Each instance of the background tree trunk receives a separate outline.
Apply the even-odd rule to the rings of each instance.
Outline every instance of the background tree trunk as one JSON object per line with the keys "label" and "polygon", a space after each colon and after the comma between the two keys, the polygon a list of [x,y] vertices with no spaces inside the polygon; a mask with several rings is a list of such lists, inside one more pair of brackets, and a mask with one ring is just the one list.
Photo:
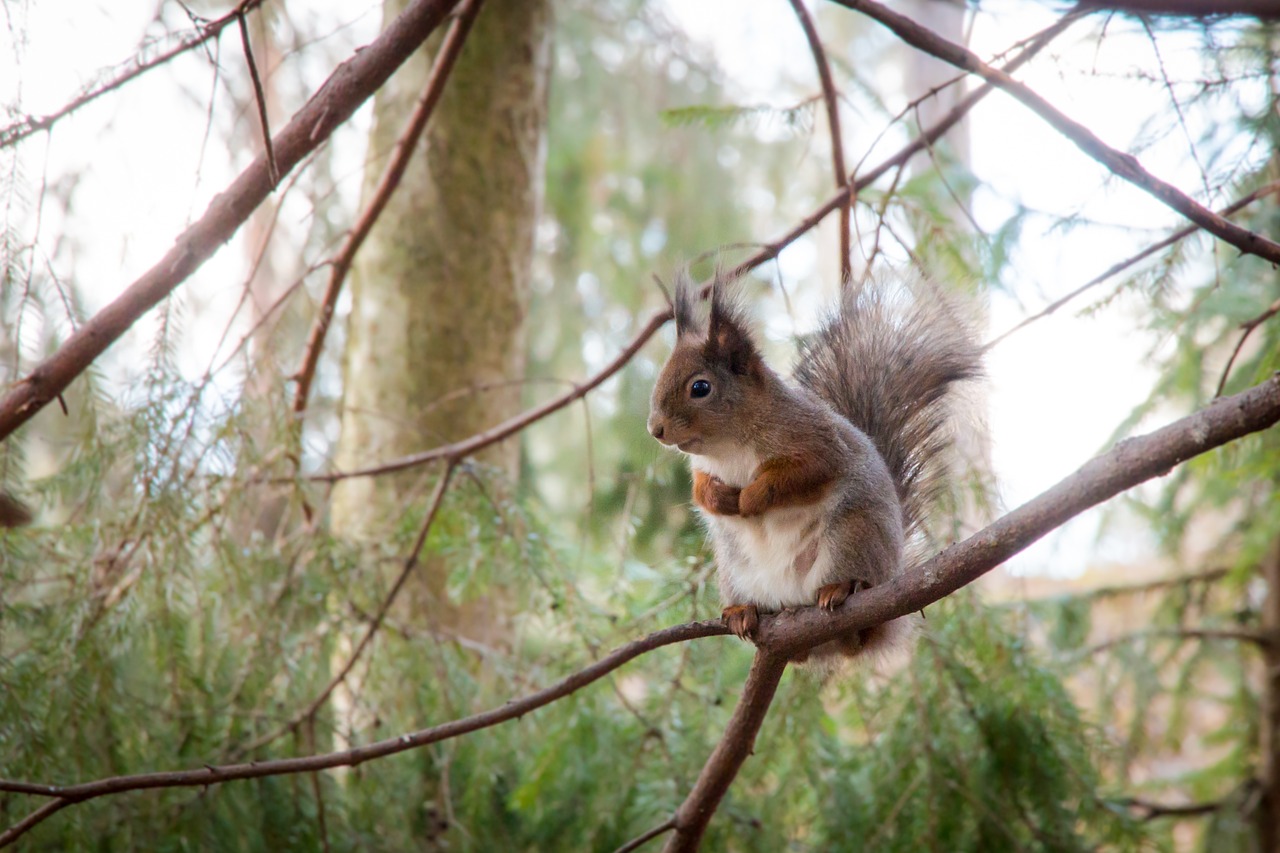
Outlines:
{"label": "background tree trunk", "polygon": [[[468,436],[518,411],[525,360],[525,330],[534,234],[540,203],[549,54],[549,8],[545,0],[489,0],[479,15],[425,135],[425,142],[361,253],[352,275],[352,304],[344,362],[344,395],[337,467],[353,468]],[[346,481],[335,490],[332,508],[334,529],[357,539],[377,536],[414,490],[421,473],[411,472],[397,476]],[[427,78],[431,56],[413,57],[376,97],[369,183],[377,176]],[[518,443],[514,438],[490,450],[481,459],[510,481],[518,471]],[[387,20],[399,12],[405,0],[387,0],[384,13]]]}

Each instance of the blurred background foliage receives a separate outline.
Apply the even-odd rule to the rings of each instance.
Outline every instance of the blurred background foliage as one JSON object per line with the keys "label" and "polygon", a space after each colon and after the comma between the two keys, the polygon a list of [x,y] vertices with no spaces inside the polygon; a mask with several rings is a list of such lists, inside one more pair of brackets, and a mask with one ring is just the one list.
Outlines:
{"label": "blurred background foliage", "polygon": [[[507,490],[479,463],[459,470],[424,552],[445,570],[448,600],[481,611],[500,585],[510,613],[497,642],[393,610],[351,677],[348,705],[297,721],[376,614],[420,526],[437,469],[422,469],[420,491],[379,541],[351,543],[329,533],[326,486],[296,476],[328,469],[342,389],[340,323],[332,333],[307,421],[298,430],[289,413],[290,384],[331,251],[353,215],[361,145],[354,132],[321,150],[280,204],[270,253],[280,308],[236,313],[218,288],[194,287],[167,300],[125,349],[79,379],[56,406],[0,447],[0,481],[38,508],[35,527],[0,534],[0,777],[57,783],[337,749],[467,715],[547,685],[628,640],[665,625],[718,615],[710,557],[689,508],[687,467],[644,434],[647,399],[671,332],[584,400],[523,432],[519,488]],[[1280,524],[1280,442],[1274,429],[1185,463],[1162,484],[1127,497],[1128,520],[1160,543],[1158,570],[1083,577],[1014,596],[1008,584],[964,592],[929,609],[911,659],[824,685],[805,673],[787,674],[754,752],[711,827],[706,850],[1257,850],[1268,765],[1262,635]],[[780,71],[775,103],[728,80],[714,51],[684,35],[658,2],[557,0],[545,180],[529,316],[525,404],[537,404],[601,368],[665,301],[654,280],[688,263],[700,275],[743,258],[747,239],[773,239],[831,192],[824,116],[810,72]],[[750,662],[750,648],[720,637],[662,649],[521,720],[343,771],[108,797],[66,809],[19,843],[32,850],[610,850],[667,819],[685,795],[727,721]],[[1211,400],[1245,326],[1253,329],[1224,376],[1226,393],[1250,386],[1277,369],[1276,273],[1268,266],[1193,236],[1094,291],[1087,313],[1139,303],[1159,378],[1116,437]],[[1208,198],[1234,198],[1276,180],[1275,28],[1249,20],[1149,22],[1099,14],[1072,36],[1106,49],[1119,32],[1177,44],[1201,57],[1198,72],[1174,81],[1155,72],[1148,138],[1204,126],[1193,140]],[[858,257],[866,264],[915,264],[968,290],[1011,291],[1027,231],[1088,229],[1088,216],[1011,204],[979,230],[965,211],[977,184],[962,149],[943,141],[906,172],[893,173],[858,198]],[[102,302],[75,247],[91,236],[77,216],[76,173],[40,176],[15,155],[4,175],[0,359],[10,380],[22,376]],[[851,13],[815,8],[862,152],[882,128],[889,148],[910,138],[916,119],[900,90],[894,41]],[[834,234],[824,225],[803,281],[769,264],[743,285],[779,361],[835,290]],[[272,10],[280,99],[293,105],[344,50],[331,20]],[[257,130],[243,74],[229,62],[209,134],[233,163],[248,159]],[[150,74],[206,105],[194,64]],[[1277,206],[1265,198],[1236,219],[1261,234],[1277,234]],[[148,37],[190,25],[178,4],[161,4]],[[30,797],[0,794],[6,826],[39,804]],[[232,317],[224,343],[210,350],[211,316]],[[47,207],[50,222],[34,242],[29,223]],[[1178,120],[1179,112],[1216,117],[1199,125]]]}

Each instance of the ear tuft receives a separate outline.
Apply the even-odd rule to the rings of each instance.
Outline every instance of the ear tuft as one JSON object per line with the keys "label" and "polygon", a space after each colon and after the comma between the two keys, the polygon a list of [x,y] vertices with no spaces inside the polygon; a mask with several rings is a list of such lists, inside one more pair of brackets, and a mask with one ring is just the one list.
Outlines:
{"label": "ear tuft", "polygon": [[676,275],[675,281],[674,312],[678,339],[692,334],[700,336],[706,332],[697,314],[698,288],[691,278],[687,269],[682,269]]}
{"label": "ear tuft", "polygon": [[755,373],[761,364],[761,357],[751,337],[750,331],[741,309],[728,292],[731,285],[718,270],[712,285],[710,321],[706,345],[706,355],[709,360],[726,363],[732,372],[739,375]]}

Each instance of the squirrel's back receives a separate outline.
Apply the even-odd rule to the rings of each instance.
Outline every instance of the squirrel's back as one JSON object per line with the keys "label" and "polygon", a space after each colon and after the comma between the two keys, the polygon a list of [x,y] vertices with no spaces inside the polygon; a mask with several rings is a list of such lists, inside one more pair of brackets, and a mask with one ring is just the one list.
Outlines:
{"label": "squirrel's back", "polygon": [[921,523],[942,481],[943,454],[951,439],[951,413],[947,394],[955,383],[981,376],[981,350],[965,311],[936,285],[921,281],[889,284],[874,281],[861,286],[846,285],[839,308],[814,335],[802,343],[795,378],[871,438],[887,466],[897,488],[907,534]]}

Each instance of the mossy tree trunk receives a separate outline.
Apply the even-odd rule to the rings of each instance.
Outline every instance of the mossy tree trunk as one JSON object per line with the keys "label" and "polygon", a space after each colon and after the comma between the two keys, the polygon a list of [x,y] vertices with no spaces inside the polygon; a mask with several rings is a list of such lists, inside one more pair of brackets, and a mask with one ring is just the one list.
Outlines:
{"label": "mossy tree trunk", "polygon": [[[352,304],[344,360],[344,393],[336,465],[343,470],[365,466],[469,436],[519,411],[525,358],[525,324],[543,172],[550,29],[548,0],[488,0],[481,10],[403,181],[359,254],[351,283]],[[412,498],[422,496],[422,470],[343,482],[335,490],[332,502],[333,529],[356,540],[382,538]],[[428,78],[432,57],[424,52],[407,63],[377,95],[366,186],[371,188]],[[513,439],[492,448],[479,459],[509,484],[518,471],[518,443]],[[440,608],[441,580],[429,565],[421,567],[409,599]],[[399,13],[407,0],[386,0],[385,21]]]}

